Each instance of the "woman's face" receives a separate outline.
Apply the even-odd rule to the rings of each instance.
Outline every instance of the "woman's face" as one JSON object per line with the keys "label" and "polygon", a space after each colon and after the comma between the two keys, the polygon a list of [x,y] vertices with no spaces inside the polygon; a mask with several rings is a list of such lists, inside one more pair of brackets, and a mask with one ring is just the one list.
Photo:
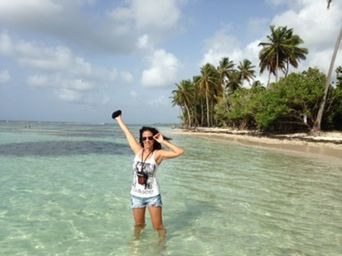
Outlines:
{"label": "woman's face", "polygon": [[142,133],[142,140],[144,147],[144,148],[149,149],[153,149],[154,139],[153,140],[153,135],[151,131],[150,131],[147,130]]}

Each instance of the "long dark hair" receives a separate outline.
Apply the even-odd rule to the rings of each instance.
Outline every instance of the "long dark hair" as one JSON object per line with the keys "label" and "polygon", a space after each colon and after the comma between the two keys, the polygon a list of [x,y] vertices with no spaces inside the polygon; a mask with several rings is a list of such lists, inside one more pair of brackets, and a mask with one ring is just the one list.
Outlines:
{"label": "long dark hair", "polygon": [[[139,131],[139,142],[142,147],[144,147],[142,137],[143,132],[148,131],[150,131],[153,135],[153,136],[159,133],[159,132],[156,128],[145,126],[143,126]],[[153,150],[158,150],[162,148],[161,144],[155,140],[153,146]],[[164,140],[170,140],[172,139],[163,135]]]}

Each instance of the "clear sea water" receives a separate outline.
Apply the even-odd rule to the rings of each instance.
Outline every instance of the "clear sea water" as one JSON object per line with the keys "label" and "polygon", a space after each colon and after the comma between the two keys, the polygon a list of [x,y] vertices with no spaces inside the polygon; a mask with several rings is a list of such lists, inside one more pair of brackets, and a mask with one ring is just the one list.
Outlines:
{"label": "clear sea water", "polygon": [[[278,151],[235,144],[226,140],[192,136],[172,134],[172,129],[165,127],[157,127],[187,151],[184,156],[163,163],[158,170],[163,200],[164,223],[167,229],[167,238],[164,244],[160,244],[157,234],[153,231],[147,213],[147,225],[140,240],[134,240],[129,194],[131,178],[132,155],[121,132],[115,124],[100,125],[57,123],[18,122],[0,122],[0,255],[123,255],[238,255],[311,255],[342,255],[342,158],[326,158],[312,155],[286,154]],[[136,135],[140,126],[131,126]]]}

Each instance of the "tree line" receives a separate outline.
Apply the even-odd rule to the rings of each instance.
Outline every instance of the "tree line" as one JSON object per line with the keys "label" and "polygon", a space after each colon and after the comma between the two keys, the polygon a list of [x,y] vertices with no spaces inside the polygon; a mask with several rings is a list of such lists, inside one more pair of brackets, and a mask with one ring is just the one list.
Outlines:
{"label": "tree line", "polygon": [[[270,26],[271,33],[267,37],[267,42],[260,42],[259,63],[260,73],[268,72],[268,80],[266,85],[255,79],[256,68],[249,59],[244,59],[237,64],[228,57],[223,57],[217,66],[208,63],[201,67],[199,75],[187,80],[183,80],[176,84],[176,89],[172,91],[171,97],[173,106],[179,106],[181,110],[180,118],[183,126],[188,127],[204,126],[209,127],[231,127],[239,129],[249,129],[274,132],[311,131],[317,128],[317,116],[323,99],[325,99],[325,104],[319,125],[325,130],[333,129],[342,130],[342,66],[338,67],[336,71],[337,76],[336,84],[326,83],[327,78],[318,68],[309,68],[301,73],[289,72],[290,67],[297,68],[301,60],[305,60],[309,50],[301,46],[304,41],[290,29],[285,26]],[[270,82],[271,75],[275,77],[275,82]]]}

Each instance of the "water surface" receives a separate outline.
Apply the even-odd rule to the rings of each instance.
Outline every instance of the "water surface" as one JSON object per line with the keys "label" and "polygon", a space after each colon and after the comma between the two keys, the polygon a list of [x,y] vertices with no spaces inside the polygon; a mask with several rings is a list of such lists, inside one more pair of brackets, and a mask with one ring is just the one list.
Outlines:
{"label": "water surface", "polygon": [[[164,220],[168,233],[166,243],[160,244],[147,216],[147,226],[139,241],[134,241],[129,195],[131,178],[132,155],[120,130],[114,125],[100,125],[53,123],[1,122],[0,130],[0,255],[337,255],[342,255],[342,162],[340,158],[328,159],[319,156],[288,154],[267,149],[249,147],[232,143],[226,140],[209,139],[182,135],[172,135],[174,142],[187,150],[184,156],[162,164],[158,170],[164,206]],[[171,128],[158,127],[171,136]],[[133,132],[137,134],[138,126],[132,126]]]}

